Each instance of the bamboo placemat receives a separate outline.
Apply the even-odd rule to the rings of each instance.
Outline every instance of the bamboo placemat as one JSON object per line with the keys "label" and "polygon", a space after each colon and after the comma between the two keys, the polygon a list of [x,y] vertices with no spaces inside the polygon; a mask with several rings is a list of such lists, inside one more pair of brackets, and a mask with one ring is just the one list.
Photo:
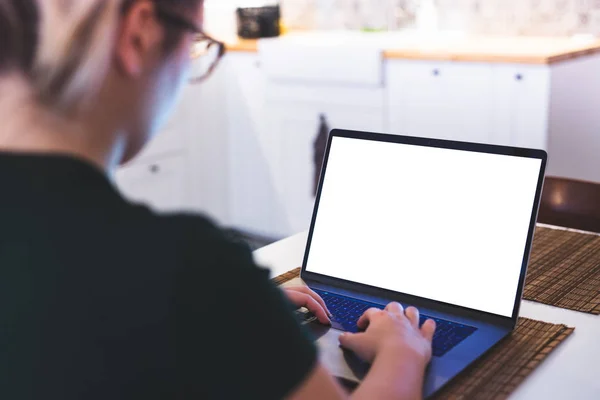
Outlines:
{"label": "bamboo placemat", "polygon": [[566,339],[575,329],[562,325],[558,325],[529,319],[521,318],[516,329],[510,337],[506,339],[452,382],[437,395],[435,399],[506,399],[560,343]]}
{"label": "bamboo placemat", "polygon": [[[506,399],[518,386],[558,345],[575,330],[564,325],[559,325],[521,318],[514,332],[486,355],[453,381],[437,395],[435,399],[450,399],[454,400],[463,399]],[[277,285],[281,285],[300,276],[300,267],[271,280]]]}
{"label": "bamboo placemat", "polygon": [[299,277],[300,276],[301,268],[297,268],[295,269],[283,274],[276,277],[271,280],[274,284],[278,286]]}
{"label": "bamboo placemat", "polygon": [[600,235],[588,234],[579,232],[548,228],[537,226],[524,291],[525,299],[567,309],[598,315],[600,314]]}

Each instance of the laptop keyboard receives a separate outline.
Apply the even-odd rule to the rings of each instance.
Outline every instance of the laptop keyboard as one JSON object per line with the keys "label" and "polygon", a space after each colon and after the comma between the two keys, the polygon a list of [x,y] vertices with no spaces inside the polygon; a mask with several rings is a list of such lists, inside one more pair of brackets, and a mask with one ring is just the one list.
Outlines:
{"label": "laptop keyboard", "polygon": [[[333,315],[333,320],[341,325],[343,329],[349,332],[358,332],[357,322],[360,317],[366,310],[373,307],[383,309],[384,307],[378,304],[365,302],[320,290],[314,289],[324,300],[329,310]],[[419,325],[423,324],[428,319],[433,319],[436,323],[436,330],[433,340],[433,355],[437,357],[441,357],[477,330],[477,328],[450,321],[440,319],[421,314]]]}

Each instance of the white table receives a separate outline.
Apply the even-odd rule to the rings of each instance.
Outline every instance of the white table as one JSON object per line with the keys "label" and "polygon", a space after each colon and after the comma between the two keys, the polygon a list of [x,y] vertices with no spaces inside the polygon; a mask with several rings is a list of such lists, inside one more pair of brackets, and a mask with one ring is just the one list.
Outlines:
{"label": "white table", "polygon": [[[524,300],[520,310],[520,316],[552,323],[560,323],[576,328],[574,333],[555,349],[543,363],[520,385],[511,398],[516,399],[600,399],[600,317],[545,305]],[[308,233],[302,233],[253,252],[258,264],[270,269],[273,277],[284,273],[301,266]]]}

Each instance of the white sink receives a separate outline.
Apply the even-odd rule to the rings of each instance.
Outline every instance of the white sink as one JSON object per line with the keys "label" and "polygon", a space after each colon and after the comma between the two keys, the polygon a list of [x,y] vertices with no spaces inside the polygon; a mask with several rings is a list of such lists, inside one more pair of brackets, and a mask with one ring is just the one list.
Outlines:
{"label": "white sink", "polygon": [[344,85],[382,86],[383,82],[382,53],[384,48],[365,33],[345,31],[341,32],[313,32],[298,34],[290,34],[277,38],[260,40],[258,46],[261,63],[268,79],[276,80]]}

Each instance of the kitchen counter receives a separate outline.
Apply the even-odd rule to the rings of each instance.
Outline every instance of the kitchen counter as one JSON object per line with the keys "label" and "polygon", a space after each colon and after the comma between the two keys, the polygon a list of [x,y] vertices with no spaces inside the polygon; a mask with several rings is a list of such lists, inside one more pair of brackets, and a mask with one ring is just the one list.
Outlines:
{"label": "kitchen counter", "polygon": [[600,52],[600,40],[593,39],[520,37],[508,38],[496,37],[475,37],[471,38],[442,39],[408,40],[396,47],[384,50],[384,57],[390,59],[408,59],[431,60],[486,62],[529,64],[552,64]]}
{"label": "kitchen counter", "polygon": [[258,40],[248,39],[241,39],[236,42],[230,42],[226,44],[227,51],[232,52],[258,52]]}
{"label": "kitchen counter", "polygon": [[[369,45],[381,48],[385,59],[404,59],[473,62],[486,62],[528,64],[552,64],[593,54],[600,52],[600,40],[592,38],[553,38],[531,37],[488,37],[444,36],[424,37],[417,34],[387,33],[350,33],[348,40],[355,40],[360,34],[360,46]],[[258,52],[258,40],[240,40],[234,43],[227,43],[227,51],[238,52]],[[312,33],[307,36],[306,44],[324,45],[317,40],[319,34]],[[295,42],[302,40],[300,35],[295,34]],[[329,34],[324,32],[323,37],[328,38]]]}

